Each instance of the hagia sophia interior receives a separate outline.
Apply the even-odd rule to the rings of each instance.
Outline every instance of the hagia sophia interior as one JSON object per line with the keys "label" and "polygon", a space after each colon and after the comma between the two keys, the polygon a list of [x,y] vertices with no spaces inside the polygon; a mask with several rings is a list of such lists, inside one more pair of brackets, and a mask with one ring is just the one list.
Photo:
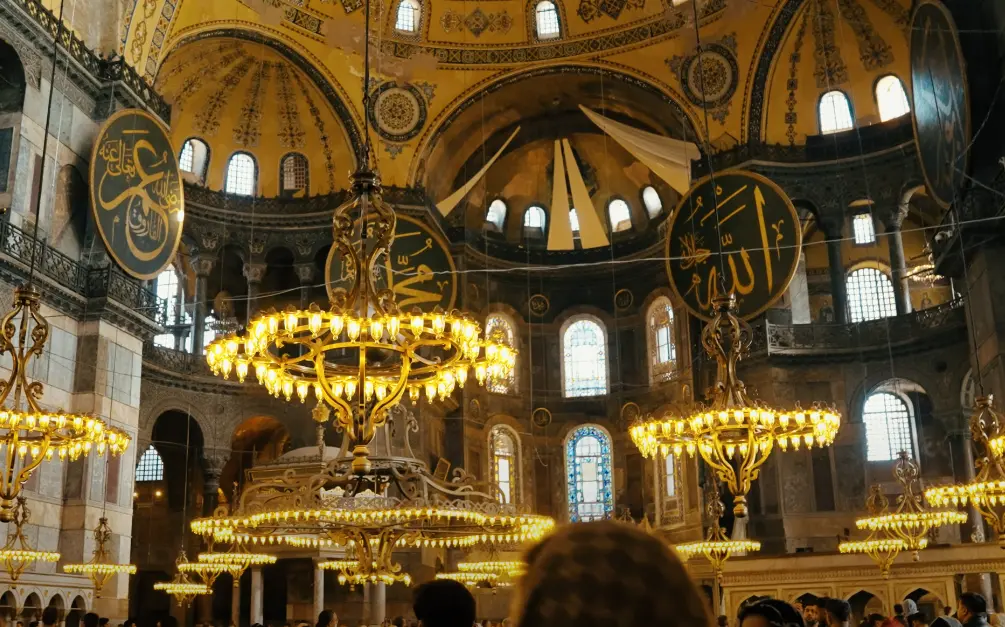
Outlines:
{"label": "hagia sophia interior", "polygon": [[676,549],[718,613],[733,616],[744,599],[763,594],[794,602],[808,595],[846,599],[857,620],[909,598],[931,615],[973,590],[1005,609],[1005,274],[1005,149],[1005,2],[993,0],[0,0],[0,366],[0,521],[8,532],[0,556],[0,622],[30,624],[50,605],[73,627],[89,612],[152,626],[170,616],[186,625],[293,625],[334,607],[343,623],[376,625],[411,611],[412,586],[440,577],[469,584],[482,618],[506,619],[524,550],[558,525],[608,518],[639,526]]}

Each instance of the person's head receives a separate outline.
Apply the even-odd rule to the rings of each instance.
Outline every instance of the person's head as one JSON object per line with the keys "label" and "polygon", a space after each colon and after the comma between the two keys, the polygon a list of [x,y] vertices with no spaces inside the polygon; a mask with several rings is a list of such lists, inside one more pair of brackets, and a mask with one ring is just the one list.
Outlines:
{"label": "person's head", "polygon": [[[930,627],[952,627],[951,623],[943,617],[938,617],[932,621]],[[946,609],[950,610],[952,609],[947,607]]]}
{"label": "person's head", "polygon": [[718,627],[728,627],[728,617],[724,615],[719,615],[717,618],[717,623]]}
{"label": "person's head", "polygon": [[472,627],[475,621],[476,606],[474,598],[465,586],[457,581],[442,579],[427,582],[419,586],[415,591],[413,599],[413,611],[422,627]]}
{"label": "person's head", "polygon": [[403,616],[396,616],[392,621],[392,625],[395,627],[405,627],[405,620]]}
{"label": "person's head", "polygon": [[816,603],[816,597],[810,596],[805,596],[800,604],[802,609],[800,611],[804,619],[804,623],[808,625],[817,621],[818,619]]}
{"label": "person's head", "polygon": [[768,598],[745,606],[739,614],[740,627],[804,627],[803,617],[793,606],[781,600]]}
{"label": "person's head", "polygon": [[29,627],[38,627],[39,623],[39,621],[30,621],[29,623]]}
{"label": "person's head", "polygon": [[[108,618],[103,617],[99,619],[99,626],[102,627],[106,627],[109,622]],[[43,623],[44,621],[44,615],[43,617]]]}
{"label": "person's head", "polygon": [[316,627],[331,627],[337,624],[338,618],[336,614],[331,610],[323,610],[318,616]]}
{"label": "person's head", "polygon": [[943,609],[943,614],[946,616],[951,616],[953,611],[951,607],[946,605]]}
{"label": "person's head", "polygon": [[826,622],[829,627],[836,627],[848,624],[851,614],[850,604],[842,599],[828,598],[826,604]]}
{"label": "person's head", "polygon": [[907,627],[928,627],[928,620],[924,614],[920,612],[916,612],[907,616]]}
{"label": "person's head", "polygon": [[41,618],[44,625],[49,626],[53,626],[57,624],[59,620],[59,617],[57,608],[53,606],[49,606],[43,610]]}
{"label": "person's head", "polygon": [[882,627],[887,618],[882,615],[877,613],[874,613],[867,616],[866,621],[869,627]]}
{"label": "person's head", "polygon": [[99,627],[99,616],[93,612],[89,612],[84,615],[83,620],[83,627]]}
{"label": "person's head", "polygon": [[705,602],[678,559],[663,541],[632,526],[612,521],[596,521],[565,526],[530,549],[526,556],[526,570],[513,597],[512,619],[519,627],[626,627],[640,625],[672,624],[678,627],[706,627],[713,623]]}
{"label": "person's head", "polygon": [[904,613],[904,609],[902,604],[898,603],[894,605],[894,611],[895,615],[901,615]]}
{"label": "person's head", "polygon": [[987,614],[987,603],[985,598],[979,594],[972,592],[966,592],[960,595],[957,611],[957,616],[961,622],[966,622],[975,617]]}

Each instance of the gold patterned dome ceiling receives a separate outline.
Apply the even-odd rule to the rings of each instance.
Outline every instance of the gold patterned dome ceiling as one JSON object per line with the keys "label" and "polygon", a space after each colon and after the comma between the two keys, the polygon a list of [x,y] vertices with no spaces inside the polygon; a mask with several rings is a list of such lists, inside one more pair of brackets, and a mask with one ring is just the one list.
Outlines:
{"label": "gold patterned dome ceiling", "polygon": [[355,163],[348,136],[332,106],[311,77],[280,52],[263,44],[228,37],[213,37],[185,44],[169,55],[159,72],[156,87],[172,105],[171,136],[179,150],[186,139],[199,138],[209,145],[209,156],[205,182],[210,189],[223,189],[228,161],[236,151],[253,155],[258,168],[258,195],[275,196],[279,193],[280,162],[285,155],[298,152],[308,158],[308,194],[322,194],[345,187],[347,173],[351,171]]}

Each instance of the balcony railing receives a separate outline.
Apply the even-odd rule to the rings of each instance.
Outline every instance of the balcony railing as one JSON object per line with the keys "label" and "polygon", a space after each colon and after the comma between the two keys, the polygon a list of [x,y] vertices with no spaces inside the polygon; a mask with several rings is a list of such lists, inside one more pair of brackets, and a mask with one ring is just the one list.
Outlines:
{"label": "balcony railing", "polygon": [[143,349],[143,360],[164,370],[181,375],[203,375],[210,377],[211,373],[203,355],[199,355],[156,345],[152,342],[146,342]]}
{"label": "balcony railing", "polygon": [[37,274],[86,299],[95,298],[107,298],[115,301],[138,314],[160,324],[165,318],[165,302],[135,280],[126,276],[117,267],[88,268],[10,223],[0,220],[0,254],[16,261],[26,267],[31,267],[33,259]]}
{"label": "balcony railing", "polygon": [[906,315],[850,324],[774,324],[766,322],[759,328],[755,328],[750,353],[751,357],[814,357],[824,359],[840,359],[844,357],[860,357],[870,353],[903,352],[921,350],[956,335],[964,338],[966,322],[962,298]]}

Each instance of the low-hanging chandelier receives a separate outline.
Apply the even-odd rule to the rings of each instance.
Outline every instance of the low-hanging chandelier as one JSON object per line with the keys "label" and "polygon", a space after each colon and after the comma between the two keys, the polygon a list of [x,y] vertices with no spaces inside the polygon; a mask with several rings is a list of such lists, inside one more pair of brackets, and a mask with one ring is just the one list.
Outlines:
{"label": "low-hanging chandelier", "polygon": [[527,565],[521,561],[474,561],[470,562],[457,562],[457,571],[437,573],[435,579],[448,579],[460,582],[468,586],[475,586],[493,588],[508,587],[514,585],[517,579],[524,574]]}
{"label": "low-hanging chandelier", "polygon": [[[899,553],[907,548],[907,544],[903,539],[896,537],[890,529],[875,528],[870,530],[866,540],[844,541],[839,544],[839,551],[843,554],[861,553],[866,555],[878,565],[884,578],[888,577],[892,566]],[[874,484],[870,489],[866,502],[867,511],[871,518],[889,514],[889,501],[884,494],[880,485]]]}
{"label": "low-hanging chandelier", "polygon": [[30,361],[43,354],[49,334],[49,324],[40,311],[40,295],[30,282],[14,289],[13,308],[0,319],[0,355],[8,354],[12,358],[9,373],[0,385],[0,522],[13,522],[16,504],[24,484],[44,460],[75,460],[94,451],[100,454],[121,454],[128,446],[131,438],[123,432],[108,426],[101,419],[88,415],[45,410],[39,405],[45,391],[42,381],[29,381]]}
{"label": "low-hanging chandelier", "polygon": [[24,534],[24,528],[30,519],[30,514],[25,497],[19,496],[13,509],[11,522],[15,524],[9,535],[6,543],[0,550],[0,558],[4,563],[8,575],[12,584],[15,584],[28,566],[37,562],[47,562],[54,563],[59,561],[61,555],[57,552],[40,551],[32,548]]}
{"label": "low-hanging chandelier", "polygon": [[102,516],[94,532],[95,548],[90,562],[64,565],[64,571],[70,574],[79,574],[86,575],[92,581],[95,591],[95,596],[100,598],[102,590],[112,576],[120,574],[134,575],[137,569],[135,565],[115,563],[111,561],[111,556],[107,546],[112,537],[112,531],[107,518]]}
{"label": "low-hanging chandelier", "polygon": [[750,347],[752,332],[749,323],[737,317],[735,294],[714,299],[714,316],[702,330],[702,343],[708,354],[717,361],[717,374],[711,402],[706,406],[699,404],[689,416],[670,414],[642,419],[631,427],[630,436],[645,458],[699,454],[734,496],[734,515],[745,518],[748,511],[746,496],[760,469],[776,446],[783,451],[832,445],[840,425],[840,415],[835,409],[818,405],[808,409],[777,409],[751,399],[737,373],[737,364]]}
{"label": "low-hanging chandelier", "polygon": [[967,483],[932,487],[925,491],[925,497],[934,507],[957,507],[971,505],[977,510],[997,535],[999,546],[1005,548],[1005,418],[993,406],[993,394],[978,396],[975,400],[975,410],[970,420],[970,431],[979,456],[975,461],[976,477]]}
{"label": "low-hanging chandelier", "polygon": [[966,513],[944,508],[935,509],[927,507],[922,498],[919,466],[906,452],[900,451],[893,473],[902,490],[897,499],[897,507],[895,511],[857,519],[856,526],[861,530],[890,532],[893,538],[903,540],[904,550],[913,551],[913,560],[920,560],[919,552],[928,546],[930,533],[941,526],[964,523],[967,519]]}
{"label": "low-hanging chandelier", "polygon": [[183,548],[176,561],[177,570],[174,578],[168,582],[155,583],[153,588],[158,591],[162,591],[174,598],[180,607],[187,607],[196,596],[212,594],[212,590],[207,584],[193,581],[183,569],[184,565],[189,563]]}
{"label": "low-hanging chandelier", "polygon": [[708,500],[707,509],[709,524],[708,532],[704,540],[674,545],[675,550],[686,560],[699,556],[704,557],[712,567],[717,586],[721,581],[724,564],[731,557],[741,553],[760,551],[761,546],[759,541],[744,539],[732,539],[727,536],[726,531],[720,524],[720,520],[724,513],[724,507],[719,495],[717,479],[711,478],[712,484],[707,496]]}

